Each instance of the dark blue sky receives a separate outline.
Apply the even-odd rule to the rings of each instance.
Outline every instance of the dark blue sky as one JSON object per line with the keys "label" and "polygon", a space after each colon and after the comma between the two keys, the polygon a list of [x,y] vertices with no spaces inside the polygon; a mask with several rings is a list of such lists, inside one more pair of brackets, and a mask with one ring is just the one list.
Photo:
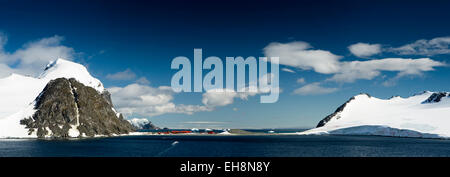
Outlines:
{"label": "dark blue sky", "polygon": [[[56,35],[65,37],[63,44],[74,49],[77,53],[75,61],[88,65],[90,72],[101,80],[107,87],[128,85],[131,81],[118,81],[106,79],[106,75],[124,70],[128,68],[139,76],[147,77],[153,87],[170,84],[170,79],[175,71],[170,70],[170,63],[175,56],[193,56],[193,48],[203,48],[203,56],[264,56],[263,48],[272,42],[306,41],[315,48],[329,51],[337,55],[344,56],[343,61],[357,60],[347,49],[349,45],[361,42],[381,44],[387,46],[398,47],[418,40],[449,36],[450,26],[449,1],[338,1],[180,1],[55,1],[24,1],[0,0],[0,31],[9,36],[5,51],[14,51],[27,42]],[[301,86],[294,81],[303,76],[308,82],[318,82],[330,76],[301,70],[294,74],[282,72],[280,76],[283,92],[277,104],[261,105],[255,97],[247,101],[238,100],[232,105],[218,108],[211,112],[200,112],[192,115],[176,114],[166,114],[152,117],[141,115],[163,126],[182,127],[180,122],[193,121],[214,121],[227,122],[226,127],[311,127],[350,97],[361,92],[367,92],[375,96],[386,98],[392,95],[408,96],[423,90],[444,90],[449,88],[448,78],[450,72],[447,67],[431,72],[427,72],[425,76],[401,79],[393,88],[380,85],[381,79],[363,80],[348,84],[336,84],[340,91],[325,95],[303,96],[291,94],[293,90]],[[174,103],[201,104],[201,95],[180,94]],[[429,57],[438,61],[449,62],[448,54]],[[389,53],[378,58],[394,57]],[[386,73],[388,77],[396,74]],[[424,56],[407,56],[417,58]],[[239,107],[239,111],[231,110]]]}

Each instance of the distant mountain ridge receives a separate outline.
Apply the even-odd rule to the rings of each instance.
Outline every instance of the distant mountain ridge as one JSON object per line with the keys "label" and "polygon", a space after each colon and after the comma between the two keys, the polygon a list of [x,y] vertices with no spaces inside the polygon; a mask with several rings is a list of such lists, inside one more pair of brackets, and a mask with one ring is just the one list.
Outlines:
{"label": "distant mountain ridge", "polygon": [[153,130],[160,129],[160,128],[156,126],[151,122],[149,120],[144,118],[140,119],[136,118],[132,118],[134,119],[128,120],[134,128],[139,129]]}

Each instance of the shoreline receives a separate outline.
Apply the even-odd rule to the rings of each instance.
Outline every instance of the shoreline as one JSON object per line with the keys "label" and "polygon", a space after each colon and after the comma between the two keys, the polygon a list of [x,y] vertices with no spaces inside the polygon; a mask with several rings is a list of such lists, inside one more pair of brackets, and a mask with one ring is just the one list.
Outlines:
{"label": "shoreline", "polygon": [[44,138],[16,137],[0,138],[0,141],[6,141],[10,140],[11,141],[31,140],[54,141],[69,141],[88,140],[97,139],[110,138],[121,137],[144,136],[184,136],[203,137],[207,137],[205,136],[211,137],[218,136],[222,137],[231,136],[346,136],[369,137],[380,137],[405,139],[417,139],[440,140],[450,140],[450,138],[446,138],[442,137],[440,138],[418,137],[394,136],[372,135],[362,135],[340,134],[310,134],[288,133],[273,133],[269,134],[265,133],[245,134],[213,134],[215,135],[209,134],[153,134],[137,132],[134,132],[130,134],[117,135],[113,136],[87,137],[73,138]]}
{"label": "shoreline", "polygon": [[292,135],[303,136],[296,133],[263,133],[241,134],[219,134],[221,133],[215,134],[211,134],[191,133],[169,134],[159,134],[151,132],[132,132],[128,134],[113,135],[111,136],[102,135],[102,136],[89,137],[85,137],[57,138],[53,138],[49,137],[45,138],[29,137],[1,137],[0,140],[45,140],[49,141],[54,140],[83,140],[87,139],[108,138],[118,137],[133,136],[266,136],[287,135]]}

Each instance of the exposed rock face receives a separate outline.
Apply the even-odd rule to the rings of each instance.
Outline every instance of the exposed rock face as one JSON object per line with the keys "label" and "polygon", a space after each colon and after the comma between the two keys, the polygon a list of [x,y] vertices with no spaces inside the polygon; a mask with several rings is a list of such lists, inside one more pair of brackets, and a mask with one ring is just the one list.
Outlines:
{"label": "exposed rock face", "polygon": [[160,129],[160,128],[156,126],[150,122],[142,126],[142,129],[151,130],[155,130]]}
{"label": "exposed rock face", "polygon": [[59,138],[78,137],[85,136],[92,137],[96,135],[101,135],[126,134],[134,130],[133,126],[121,116],[117,117],[116,113],[113,109],[113,106],[110,98],[110,94],[106,91],[100,94],[98,91],[91,87],[86,86],[73,79],[58,78],[49,82],[39,96],[35,99],[35,109],[37,110],[31,117],[21,120],[21,124],[26,125],[31,135],[34,131],[39,138],[48,137]]}
{"label": "exposed rock face", "polygon": [[450,94],[446,92],[436,92],[438,93],[433,93],[428,99],[423,102],[424,103],[435,103],[440,102],[442,98],[448,96],[446,95],[450,96]]}

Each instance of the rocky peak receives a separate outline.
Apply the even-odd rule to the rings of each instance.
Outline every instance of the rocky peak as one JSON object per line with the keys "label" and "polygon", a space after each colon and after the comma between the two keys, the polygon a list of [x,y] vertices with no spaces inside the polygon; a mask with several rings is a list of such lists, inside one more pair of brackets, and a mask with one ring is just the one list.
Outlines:
{"label": "rocky peak", "polygon": [[440,102],[443,97],[445,97],[450,96],[450,94],[447,92],[435,92],[437,93],[433,93],[430,97],[427,97],[429,98],[421,103],[435,103]]}
{"label": "rocky peak", "polygon": [[39,96],[35,99],[35,108],[36,112],[31,117],[21,120],[21,124],[26,125],[30,134],[35,133],[39,138],[48,137],[58,138],[79,137],[92,137],[98,135],[102,135],[109,136],[115,134],[126,134],[134,130],[133,126],[121,116],[117,117],[116,113],[113,109],[113,106],[110,98],[110,94],[106,91],[100,93],[95,89],[79,82],[75,79],[58,78],[49,82]]}

